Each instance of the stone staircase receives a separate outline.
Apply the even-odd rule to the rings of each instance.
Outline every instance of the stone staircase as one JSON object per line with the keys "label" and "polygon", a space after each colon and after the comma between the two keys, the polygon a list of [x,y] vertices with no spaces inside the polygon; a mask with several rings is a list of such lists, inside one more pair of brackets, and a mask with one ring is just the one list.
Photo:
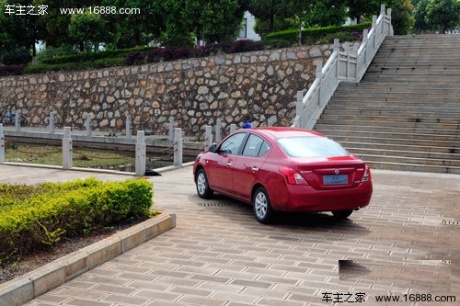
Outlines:
{"label": "stone staircase", "polygon": [[341,83],[314,128],[339,142],[351,152],[366,161],[371,168],[460,174],[460,35],[426,35],[422,36],[395,36],[386,38],[360,83]]}

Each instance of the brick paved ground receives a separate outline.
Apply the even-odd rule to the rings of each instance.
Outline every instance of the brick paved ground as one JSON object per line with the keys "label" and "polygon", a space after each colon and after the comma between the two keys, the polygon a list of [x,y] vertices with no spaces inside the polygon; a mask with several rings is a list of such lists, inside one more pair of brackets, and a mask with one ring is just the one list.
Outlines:
{"label": "brick paved ground", "polygon": [[[112,305],[223,305],[227,306],[248,305],[350,305],[364,293],[366,302],[361,305],[433,305],[433,303],[375,302],[375,295],[401,296],[405,293],[455,296],[458,302],[438,303],[434,305],[460,305],[460,209],[460,175],[451,175],[381,171],[373,171],[375,193],[370,206],[352,215],[349,220],[337,223],[327,214],[282,214],[276,224],[265,226],[256,221],[249,206],[221,197],[210,200],[203,200],[197,197],[192,179],[191,167],[185,167],[149,179],[155,183],[155,208],[178,214],[176,228],[98,267],[30,302],[27,306],[64,305],[107,306]],[[87,173],[0,165],[0,183],[15,180],[32,183],[44,180],[62,180],[85,176],[97,176],[103,179],[125,179],[125,176]]]}

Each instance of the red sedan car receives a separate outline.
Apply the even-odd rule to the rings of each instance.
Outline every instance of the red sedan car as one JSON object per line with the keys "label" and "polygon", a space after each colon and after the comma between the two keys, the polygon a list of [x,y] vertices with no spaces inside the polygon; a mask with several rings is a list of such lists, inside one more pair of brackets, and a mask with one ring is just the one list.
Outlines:
{"label": "red sedan car", "polygon": [[336,218],[347,218],[352,212],[369,204],[373,190],[370,171],[364,162],[351,154],[337,143],[320,133],[305,129],[282,127],[240,129],[229,135],[217,145],[213,145],[206,151],[198,155],[193,167],[194,178],[198,195],[203,198],[210,198],[214,191],[252,205],[256,219],[262,223],[269,223],[276,211],[293,212],[310,212],[331,211]]}

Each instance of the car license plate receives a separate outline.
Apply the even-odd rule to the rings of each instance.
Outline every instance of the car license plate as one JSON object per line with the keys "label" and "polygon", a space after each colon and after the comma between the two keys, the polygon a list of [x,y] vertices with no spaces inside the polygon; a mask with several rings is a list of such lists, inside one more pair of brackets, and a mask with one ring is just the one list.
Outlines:
{"label": "car license plate", "polygon": [[323,177],[323,181],[324,185],[331,185],[348,184],[348,175],[346,174],[338,174],[336,175],[324,175]]}

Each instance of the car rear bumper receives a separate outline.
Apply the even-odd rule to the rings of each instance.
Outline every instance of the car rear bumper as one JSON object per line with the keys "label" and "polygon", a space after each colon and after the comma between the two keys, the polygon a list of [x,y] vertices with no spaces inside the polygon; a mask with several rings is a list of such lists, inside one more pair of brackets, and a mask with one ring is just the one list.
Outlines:
{"label": "car rear bumper", "polygon": [[287,190],[287,194],[283,195],[276,195],[271,198],[272,206],[274,210],[291,212],[295,211],[306,212],[335,211],[336,210],[355,210],[367,206],[370,202],[372,194],[372,183],[361,183],[358,187],[354,188],[331,190],[316,190],[309,186],[298,186],[288,185]]}

